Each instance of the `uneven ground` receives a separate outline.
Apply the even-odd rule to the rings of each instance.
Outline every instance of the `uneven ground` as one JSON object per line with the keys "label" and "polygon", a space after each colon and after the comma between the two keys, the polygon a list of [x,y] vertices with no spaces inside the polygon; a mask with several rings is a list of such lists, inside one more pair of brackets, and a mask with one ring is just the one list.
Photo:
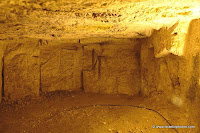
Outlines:
{"label": "uneven ground", "polygon": [[194,133],[195,129],[190,128],[182,129],[164,129],[152,128],[153,125],[157,126],[180,125],[189,126],[193,126],[194,124],[191,120],[187,112],[180,108],[175,107],[170,103],[164,100],[160,100],[159,95],[157,98],[153,98],[131,97],[123,95],[106,95],[87,93],[77,93],[56,92],[44,94],[40,99],[31,100],[28,98],[10,103],[2,103],[0,107],[0,133],[27,132],[59,133],[65,132],[72,133],[153,133],[177,133],[175,132],[183,133]]}

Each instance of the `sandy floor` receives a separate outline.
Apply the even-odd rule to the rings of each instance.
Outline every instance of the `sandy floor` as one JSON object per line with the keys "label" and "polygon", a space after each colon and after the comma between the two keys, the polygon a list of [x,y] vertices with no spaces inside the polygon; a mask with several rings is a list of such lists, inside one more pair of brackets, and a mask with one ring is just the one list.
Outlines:
{"label": "sandy floor", "polygon": [[86,93],[79,93],[53,92],[55,93],[44,94],[41,98],[37,99],[31,100],[27,98],[21,101],[16,101],[12,103],[4,103],[0,105],[0,132],[3,133],[29,132],[34,133],[103,133],[175,133],[177,132],[182,133],[194,133],[195,129],[168,129],[162,128],[160,129],[156,128],[152,128],[153,125],[158,126],[181,125],[188,126],[195,125],[190,118],[190,116],[182,108],[178,108],[163,100],[157,101],[152,98],[133,97],[122,95],[105,95]]}

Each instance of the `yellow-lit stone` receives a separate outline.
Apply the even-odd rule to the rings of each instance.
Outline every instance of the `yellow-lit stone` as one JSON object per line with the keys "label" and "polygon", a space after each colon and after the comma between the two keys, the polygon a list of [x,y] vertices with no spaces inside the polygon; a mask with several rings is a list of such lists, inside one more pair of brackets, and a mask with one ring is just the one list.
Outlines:
{"label": "yellow-lit stone", "polygon": [[[144,109],[150,108],[163,112],[163,116],[173,124],[182,124],[182,114],[184,116],[183,122],[197,127],[190,132],[198,132],[199,123],[200,93],[200,56],[200,1],[196,0],[98,0],[57,0],[53,1],[47,0],[1,0],[0,6],[0,101],[15,100],[19,99],[23,100],[30,96],[35,97],[42,95],[50,94],[49,100],[52,100],[51,94],[57,94],[60,92],[69,92],[76,91],[94,95],[87,92],[97,93],[112,94],[116,95],[121,94],[129,95],[134,96],[139,96],[138,105],[145,105]],[[47,102],[44,102],[50,112],[50,117],[45,114],[41,117],[46,119],[41,122],[35,113],[31,114],[31,123],[26,122],[33,127],[18,131],[20,132],[32,132],[34,127],[37,128],[36,124],[31,125],[34,120],[41,124],[53,126],[55,124],[60,124],[60,119],[50,125],[48,120],[54,120],[53,116],[59,116],[67,113],[61,111],[66,109],[65,102],[61,103],[63,99],[58,95],[55,99],[54,105],[62,106],[57,110]],[[8,116],[22,120],[18,115],[13,113],[5,116],[0,114],[0,118],[11,120]],[[14,122],[8,123],[4,121],[1,124],[0,128],[6,126],[5,133]],[[79,103],[80,99],[75,99],[69,105],[69,107],[75,107]],[[85,105],[91,104],[94,101],[82,98]],[[116,131],[110,127],[106,127],[105,131],[124,132],[120,130]],[[122,110],[117,116],[126,116]],[[17,122],[19,129],[23,123]],[[144,99],[149,102],[143,103],[139,103]],[[128,103],[122,100],[121,104],[128,104]],[[84,112],[82,112],[83,116],[89,116]],[[117,127],[119,122],[113,122]],[[49,128],[44,131],[51,132]],[[127,131],[132,133],[135,129]],[[103,121],[98,123],[108,124]],[[150,103],[153,99],[156,103]],[[127,116],[130,112],[126,110]],[[190,129],[183,131],[187,133]],[[180,132],[184,130],[176,129]],[[170,112],[165,110],[169,108]],[[175,114],[173,108],[177,111]],[[41,132],[40,129],[35,131]],[[1,113],[5,111],[0,110]],[[136,122],[140,120],[133,120]],[[135,104],[131,102],[129,104]]]}
{"label": "yellow-lit stone", "polygon": [[13,41],[11,41],[6,44],[6,47],[4,55],[4,88],[5,98],[8,99],[14,100],[15,99],[20,98],[31,95],[32,96],[37,96],[39,95],[40,81],[40,75],[39,54],[39,50],[38,39],[21,39],[17,41],[19,42]]}

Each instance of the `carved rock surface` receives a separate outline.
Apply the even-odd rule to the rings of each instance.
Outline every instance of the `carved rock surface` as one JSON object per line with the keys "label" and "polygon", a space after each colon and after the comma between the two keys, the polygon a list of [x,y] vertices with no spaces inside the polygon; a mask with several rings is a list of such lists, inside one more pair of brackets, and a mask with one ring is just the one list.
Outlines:
{"label": "carved rock surface", "polygon": [[6,47],[4,57],[4,90],[5,98],[8,99],[15,99],[30,95],[34,96],[38,96],[39,92],[40,81],[39,72],[39,55],[38,56],[39,50],[38,39],[32,39],[28,38],[30,39],[23,39],[18,42],[11,42],[7,44],[6,43]]}
{"label": "carved rock surface", "polygon": [[[122,94],[135,95],[139,93],[140,89],[140,78],[139,57],[140,47],[135,40],[134,42],[133,40],[132,44],[121,44],[117,45],[109,44],[105,45],[87,46],[84,47],[85,55],[90,57],[92,54],[92,58],[88,58],[88,62],[90,62],[90,67],[85,68],[83,72],[83,86],[85,91],[88,92],[108,93],[113,94]],[[89,66],[89,64],[85,65]]]}
{"label": "carved rock surface", "polygon": [[53,45],[45,47],[42,47],[40,52],[41,74],[41,86],[42,92],[54,91],[55,90],[64,90],[71,91],[80,90],[82,86],[81,82],[81,70],[80,65],[81,67],[80,61],[81,57],[80,53],[81,49],[76,45],[64,44],[56,44],[58,45]]}
{"label": "carved rock surface", "polygon": [[[154,57],[156,56],[157,49],[162,49],[162,45],[156,45],[157,48],[153,47],[152,43],[155,44],[159,42],[155,37],[159,39],[163,36],[153,36],[149,38],[142,41],[141,52],[141,90],[144,95],[151,97],[157,97],[160,95],[164,94],[167,100],[172,103],[189,111],[189,112],[196,122],[196,123],[200,122],[196,119],[200,116],[198,111],[200,98],[199,99],[200,91],[200,84],[199,80],[200,70],[199,66],[200,62],[200,46],[199,35],[200,37],[199,28],[200,23],[199,19],[195,19],[190,21],[188,27],[183,27],[183,32],[186,28],[188,33],[178,37],[174,40],[178,40],[180,38],[179,42],[180,44],[179,46],[183,45],[183,49],[181,48],[184,52],[181,56],[174,55],[174,53],[163,56],[159,58]],[[172,45],[174,34],[168,33],[168,40]],[[175,45],[177,51],[180,50],[178,46],[179,45]],[[200,126],[197,124],[196,127]]]}

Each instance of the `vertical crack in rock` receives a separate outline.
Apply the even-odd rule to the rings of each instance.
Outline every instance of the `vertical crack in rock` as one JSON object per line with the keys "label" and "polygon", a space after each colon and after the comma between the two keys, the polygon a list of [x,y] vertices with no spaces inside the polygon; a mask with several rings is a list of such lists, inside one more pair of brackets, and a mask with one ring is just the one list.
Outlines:
{"label": "vertical crack in rock", "polygon": [[[177,83],[179,87],[181,84],[179,78],[179,74],[177,74]],[[180,69],[180,63],[178,61],[178,72]]]}
{"label": "vertical crack in rock", "polygon": [[98,66],[98,77],[100,80],[101,76],[101,56],[98,56],[99,65]]}
{"label": "vertical crack in rock", "polygon": [[175,85],[171,76],[170,73],[168,66],[168,64],[166,60],[164,58],[164,63],[166,64],[168,75],[169,73],[169,78],[170,78],[173,89],[175,89]]}
{"label": "vertical crack in rock", "polygon": [[39,79],[40,77],[39,81],[40,79],[39,88],[39,93],[42,93],[42,82],[41,78],[42,80],[41,71],[42,64],[40,64],[39,73]]}
{"label": "vertical crack in rock", "polygon": [[196,98],[197,94],[196,93],[199,88],[198,81],[197,81],[199,78],[199,72],[198,74],[199,68],[199,52],[197,55],[193,57],[193,67],[192,76],[190,80],[191,84],[190,82],[190,86],[189,89],[187,93],[187,98],[188,98],[193,102]]}
{"label": "vertical crack in rock", "polygon": [[[83,74],[84,70],[83,72],[83,68],[81,68],[81,87],[83,91],[85,90],[84,87],[84,82],[83,84],[84,79]],[[82,55],[83,57],[84,46],[80,47],[82,48]],[[82,57],[81,64],[83,67],[83,59]],[[80,38],[79,40],[79,44],[82,44],[80,42]]]}
{"label": "vertical crack in rock", "polygon": [[[98,55],[96,60],[95,61],[93,56],[92,58],[92,64],[91,68],[85,69],[82,70],[85,71],[90,71],[94,70],[94,69],[96,65],[99,61],[99,57]],[[94,54],[93,55],[94,57]]]}
{"label": "vertical crack in rock", "polygon": [[[2,59],[2,97],[6,96],[5,95],[4,90],[4,56]],[[0,101],[1,101],[1,100],[0,99]]]}
{"label": "vertical crack in rock", "polygon": [[83,73],[84,71],[82,69],[81,74],[81,85],[82,91],[86,90],[84,88],[84,82]]}
{"label": "vertical crack in rock", "polygon": [[94,61],[94,57],[95,51],[96,50],[92,49],[92,64],[96,63]]}

